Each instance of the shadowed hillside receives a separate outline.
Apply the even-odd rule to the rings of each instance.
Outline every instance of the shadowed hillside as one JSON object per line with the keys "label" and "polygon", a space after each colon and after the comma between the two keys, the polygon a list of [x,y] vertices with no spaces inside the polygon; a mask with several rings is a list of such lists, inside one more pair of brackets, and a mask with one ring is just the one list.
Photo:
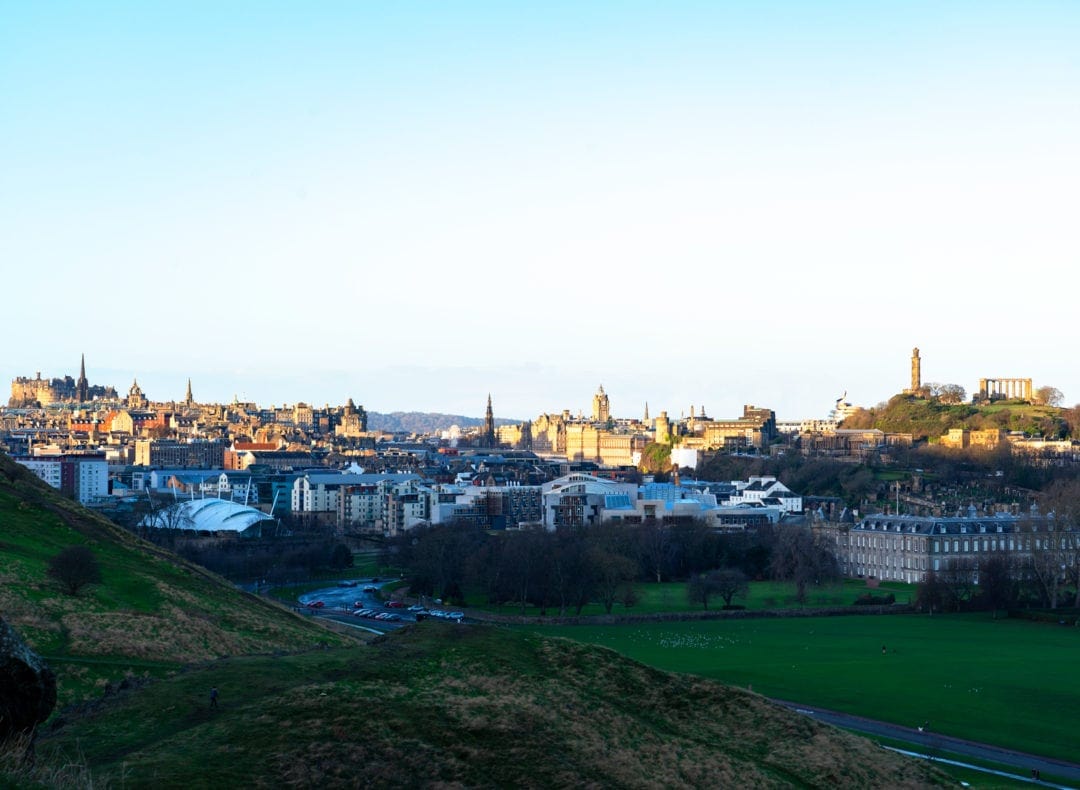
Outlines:
{"label": "shadowed hillside", "polygon": [[[79,747],[97,778],[132,787],[246,786],[395,787],[403,786],[534,787],[921,787],[947,781],[929,767],[770,704],[754,694],[698,678],[655,671],[602,648],[491,627],[424,623],[351,650],[318,651],[286,658],[238,658],[209,664],[112,700],[46,737],[40,747],[43,754],[68,753]],[[218,687],[221,707],[210,709],[206,690]]]}

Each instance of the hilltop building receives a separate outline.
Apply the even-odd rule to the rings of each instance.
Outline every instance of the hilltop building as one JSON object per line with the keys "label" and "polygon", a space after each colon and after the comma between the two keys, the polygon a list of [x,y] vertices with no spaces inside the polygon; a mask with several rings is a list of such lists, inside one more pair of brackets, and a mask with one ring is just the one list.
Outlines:
{"label": "hilltop building", "polygon": [[118,397],[115,388],[102,386],[91,386],[87,381],[85,367],[85,354],[80,361],[80,373],[77,380],[68,375],[63,378],[43,379],[39,371],[35,378],[21,377],[12,380],[9,407],[18,408],[37,406],[43,407],[55,403],[85,403],[95,399],[114,400]]}

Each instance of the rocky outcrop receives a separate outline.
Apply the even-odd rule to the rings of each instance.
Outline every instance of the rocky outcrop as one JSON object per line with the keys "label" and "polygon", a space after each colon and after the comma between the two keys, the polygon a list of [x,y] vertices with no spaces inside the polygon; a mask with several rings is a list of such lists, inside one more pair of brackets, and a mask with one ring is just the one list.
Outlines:
{"label": "rocky outcrop", "polygon": [[56,703],[56,677],[40,656],[34,653],[8,624],[0,618],[0,742],[15,734],[29,733],[50,715]]}

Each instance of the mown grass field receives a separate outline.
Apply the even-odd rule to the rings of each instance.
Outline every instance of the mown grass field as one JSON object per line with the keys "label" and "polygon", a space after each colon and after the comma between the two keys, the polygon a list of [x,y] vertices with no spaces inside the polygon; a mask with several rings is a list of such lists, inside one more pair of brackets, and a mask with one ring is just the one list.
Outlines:
{"label": "mown grass field", "polygon": [[1080,762],[1080,673],[1075,672],[1080,645],[1079,629],[978,615],[893,615],[739,620],[605,626],[534,626],[535,631],[603,645],[653,667],[708,677],[772,697],[805,703],[911,726],[927,723],[937,732]]}
{"label": "mown grass field", "polygon": [[[113,787],[420,787],[425,786],[528,787],[922,787],[948,783],[933,767],[892,754],[866,741],[769,704],[756,695],[698,678],[659,672],[600,648],[504,628],[423,623],[367,645],[275,658],[262,656],[215,661],[117,697],[39,741],[41,760],[60,762],[78,749],[96,779]],[[213,685],[220,690],[220,706],[212,711],[206,694]]]}

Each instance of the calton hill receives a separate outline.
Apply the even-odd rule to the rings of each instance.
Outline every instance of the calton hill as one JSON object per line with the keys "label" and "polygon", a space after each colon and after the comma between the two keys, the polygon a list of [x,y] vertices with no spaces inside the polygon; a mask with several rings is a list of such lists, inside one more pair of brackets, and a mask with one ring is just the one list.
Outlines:
{"label": "calton hill", "polygon": [[[988,572],[975,585],[970,569],[950,568],[919,585],[841,577],[837,561],[808,520],[728,534],[695,522],[491,531],[460,523],[416,527],[397,538],[371,542],[284,529],[247,544],[116,525],[57,494],[7,458],[0,458],[0,616],[55,680],[55,703],[5,732],[0,783],[21,787],[166,786],[679,786],[844,787],[1011,786],[1006,774],[1072,781],[1079,756],[1072,735],[1080,724],[1080,682],[1074,674],[1080,559],[1063,557],[1060,574],[1042,578],[1019,564]],[[1075,410],[1007,404],[965,405],[932,394],[901,397],[850,418],[853,425],[914,434],[916,442],[852,462],[786,451],[753,457],[717,454],[696,471],[701,479],[728,480],[773,474],[793,490],[850,511],[993,509],[1053,511],[1063,527],[1073,519],[1078,488],[1074,467],[1007,451],[945,448],[934,439],[956,426],[976,429],[990,419],[1010,429],[1072,435]],[[355,627],[356,618],[298,613],[298,594],[378,576],[385,601],[463,608],[466,624],[428,620],[384,633]],[[901,728],[875,741],[826,725],[805,713],[811,706],[852,716]],[[953,737],[1007,750],[983,757],[955,753]],[[22,702],[21,686],[0,677],[1,701]],[[922,754],[907,758],[878,744]]]}

